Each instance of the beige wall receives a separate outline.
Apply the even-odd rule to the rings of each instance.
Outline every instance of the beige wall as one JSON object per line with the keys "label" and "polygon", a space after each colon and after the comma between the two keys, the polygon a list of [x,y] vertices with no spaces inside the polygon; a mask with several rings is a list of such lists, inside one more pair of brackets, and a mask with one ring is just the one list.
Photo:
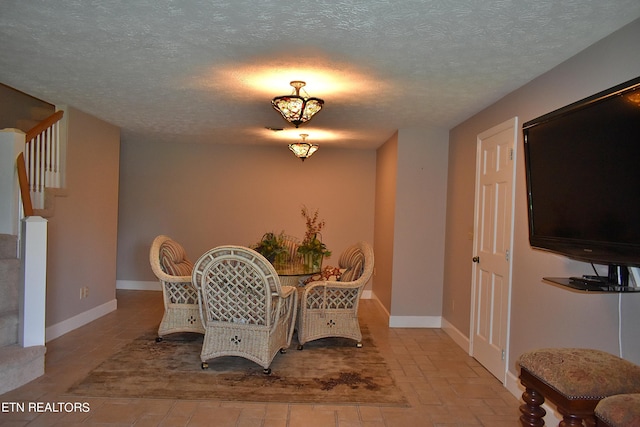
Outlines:
{"label": "beige wall", "polygon": [[373,290],[376,297],[384,307],[388,314],[391,310],[394,242],[394,231],[396,204],[396,196],[398,136],[397,131],[390,139],[377,149],[376,160],[376,187],[374,239],[375,265],[375,278]]}
{"label": "beige wall", "polygon": [[[459,135],[459,128],[454,128],[450,133],[448,163],[449,161],[448,175],[445,241],[445,246],[443,300],[443,318],[453,325],[464,337],[469,337],[471,300],[471,289],[473,241],[473,220],[475,189],[476,141],[475,127],[463,135]],[[493,125],[487,124],[481,124],[488,129]]]}
{"label": "beige wall", "polygon": [[394,227],[394,250],[391,312],[393,325],[395,318],[409,317],[415,320],[399,321],[397,326],[440,326],[443,280],[445,214],[446,212],[447,146],[448,134],[446,130],[422,129],[401,129],[398,133],[398,160],[396,191],[396,209]]}
{"label": "beige wall", "polygon": [[[469,320],[472,244],[468,237],[473,225],[475,158],[476,135],[515,116],[519,116],[519,125],[538,116],[640,75],[640,19],[620,30],[507,96],[450,131],[449,169],[444,297],[444,318],[464,334],[469,336]],[[518,151],[516,164],[515,239],[513,251],[513,275],[509,371],[516,376],[515,360],[521,353],[534,348],[552,346],[593,347],[617,354],[621,344],[623,357],[640,364],[640,335],[637,328],[640,323],[640,295],[622,295],[620,300],[622,325],[622,341],[618,343],[618,295],[581,294],[547,284],[542,281],[543,276],[564,276],[588,274],[592,271],[590,265],[529,248],[528,237],[524,167],[523,154]],[[522,145],[522,135],[519,131],[518,150]]]}
{"label": "beige wall", "polygon": [[182,243],[193,262],[209,248],[225,244],[250,245],[257,242],[266,231],[284,232],[303,238],[306,224],[299,211],[304,204],[311,210],[319,209],[319,216],[327,222],[322,235],[324,242],[333,254],[324,264],[337,265],[340,253],[349,245],[361,240],[373,243],[374,200],[375,194],[375,150],[336,149],[323,144],[315,155],[304,162],[295,158],[284,143],[281,147],[159,143],[123,139],[120,172],[117,279],[124,281],[156,281],[149,267],[148,251],[153,238],[159,234],[166,234]]}
{"label": "beige wall", "polygon": [[[57,324],[96,307],[115,301],[115,276],[117,244],[118,178],[120,132],[118,128],[73,108],[68,108],[65,113],[68,129],[66,196],[56,198],[55,212],[48,222],[48,254],[46,323],[48,327]],[[80,300],[80,287],[89,287],[89,297]]]}
{"label": "beige wall", "polygon": [[413,327],[420,326],[439,326],[441,313],[443,274],[446,183],[447,171],[447,130],[421,129],[401,129],[377,150],[375,242],[376,270],[374,294],[390,315],[390,325],[395,326]]}

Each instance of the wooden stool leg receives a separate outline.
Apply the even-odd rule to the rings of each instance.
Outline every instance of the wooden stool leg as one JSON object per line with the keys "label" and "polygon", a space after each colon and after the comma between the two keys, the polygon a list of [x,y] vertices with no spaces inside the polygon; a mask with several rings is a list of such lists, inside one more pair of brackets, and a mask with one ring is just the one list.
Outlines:
{"label": "wooden stool leg", "polygon": [[563,416],[563,420],[560,422],[559,427],[596,427],[595,417],[573,414],[568,413],[568,411],[558,406],[558,410]]}
{"label": "wooden stool leg", "polygon": [[558,427],[583,427],[584,425],[581,417],[574,414],[569,414],[567,411],[560,407],[558,407],[558,411],[562,414],[563,418]]}
{"label": "wooden stool leg", "polygon": [[525,403],[520,406],[520,413],[521,411],[520,422],[523,427],[540,427],[544,426],[544,416],[546,415],[546,411],[541,406],[545,401],[544,396],[532,388],[526,387],[526,388],[522,395],[522,398]]}

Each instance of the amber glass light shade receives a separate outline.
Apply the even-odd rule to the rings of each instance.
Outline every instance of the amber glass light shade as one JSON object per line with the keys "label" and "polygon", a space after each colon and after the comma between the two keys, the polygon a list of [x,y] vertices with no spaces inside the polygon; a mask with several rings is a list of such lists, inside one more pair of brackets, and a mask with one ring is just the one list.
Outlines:
{"label": "amber glass light shade", "polygon": [[322,109],[324,102],[322,99],[311,97],[304,97],[300,95],[300,90],[306,83],[302,81],[293,81],[289,84],[294,87],[294,94],[290,95],[280,96],[273,98],[272,103],[273,108],[280,113],[285,120],[292,124],[297,128],[301,125],[309,121]]}
{"label": "amber glass light shade", "polygon": [[301,134],[302,141],[290,144],[289,145],[289,149],[299,158],[303,161],[315,153],[319,147],[317,144],[311,144],[306,141],[307,134]]}

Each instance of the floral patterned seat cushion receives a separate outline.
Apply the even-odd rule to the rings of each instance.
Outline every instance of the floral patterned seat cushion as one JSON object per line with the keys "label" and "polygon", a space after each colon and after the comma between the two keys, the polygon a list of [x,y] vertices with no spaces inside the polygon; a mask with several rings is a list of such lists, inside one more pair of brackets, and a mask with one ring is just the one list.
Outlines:
{"label": "floral patterned seat cushion", "polygon": [[548,348],[527,352],[520,357],[518,363],[520,367],[551,387],[568,399],[599,399],[616,394],[631,393],[640,393],[640,367],[630,362],[608,353],[599,350],[572,348]]}
{"label": "floral patterned seat cushion", "polygon": [[596,407],[595,412],[596,416],[613,427],[640,427],[640,394],[622,394],[608,397],[600,401]]}
{"label": "floral patterned seat cushion", "polygon": [[304,284],[306,284],[317,281],[340,281],[342,274],[344,270],[337,267],[329,266],[325,266],[322,271],[311,276],[304,280]]}
{"label": "floral patterned seat cushion", "polygon": [[187,259],[186,253],[183,247],[178,243],[172,240],[168,240],[161,244],[159,256],[160,256],[160,264],[164,272],[172,276],[191,276],[193,268],[193,263]]}

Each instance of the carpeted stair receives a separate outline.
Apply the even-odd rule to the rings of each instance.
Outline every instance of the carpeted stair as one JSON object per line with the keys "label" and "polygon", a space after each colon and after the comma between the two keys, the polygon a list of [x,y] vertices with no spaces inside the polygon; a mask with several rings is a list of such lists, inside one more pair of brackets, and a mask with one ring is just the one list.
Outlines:
{"label": "carpeted stair", "polygon": [[2,234],[0,237],[0,295],[3,295],[0,299],[0,347],[18,343],[18,291],[20,264],[16,255],[17,247],[17,240],[16,236]]}
{"label": "carpeted stair", "polygon": [[17,257],[17,237],[12,235],[0,234],[0,367],[0,394],[14,389],[36,378],[44,373],[44,360],[45,346],[38,346],[23,348],[18,344],[19,306],[20,261]]}

